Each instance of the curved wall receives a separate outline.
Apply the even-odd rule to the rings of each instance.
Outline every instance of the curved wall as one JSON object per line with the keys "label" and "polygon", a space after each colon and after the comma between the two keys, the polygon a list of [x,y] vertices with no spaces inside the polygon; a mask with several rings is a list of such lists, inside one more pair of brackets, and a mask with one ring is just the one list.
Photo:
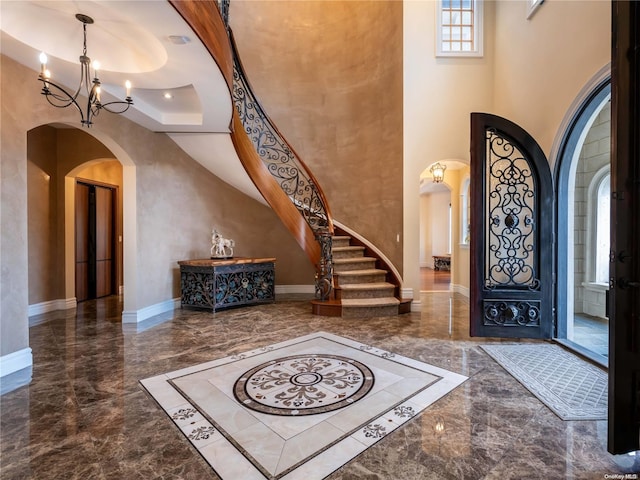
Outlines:
{"label": "curved wall", "polygon": [[402,142],[402,1],[265,1],[255,2],[231,1],[230,22],[249,81],[270,118],[318,179],[327,197],[334,218],[374,243],[402,272]]}

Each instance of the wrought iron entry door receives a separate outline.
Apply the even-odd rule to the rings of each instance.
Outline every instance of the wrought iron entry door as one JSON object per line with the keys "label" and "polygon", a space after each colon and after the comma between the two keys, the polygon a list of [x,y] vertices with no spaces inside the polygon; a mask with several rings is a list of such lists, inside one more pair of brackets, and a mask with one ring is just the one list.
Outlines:
{"label": "wrought iron entry door", "polygon": [[472,201],[471,224],[471,336],[526,338],[551,338],[553,327],[554,256],[553,239],[553,187],[550,169],[544,153],[532,137],[516,124],[498,116],[482,113],[471,113],[471,189]]}

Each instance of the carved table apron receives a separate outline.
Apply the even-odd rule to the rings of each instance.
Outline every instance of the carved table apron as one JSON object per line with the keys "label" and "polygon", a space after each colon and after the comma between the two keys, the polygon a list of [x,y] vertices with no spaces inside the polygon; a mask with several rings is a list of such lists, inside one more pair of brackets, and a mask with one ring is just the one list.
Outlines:
{"label": "carved table apron", "polygon": [[186,308],[205,309],[214,311],[231,307],[273,302],[275,298],[275,258],[252,258],[238,257],[230,259],[208,259],[179,261],[181,277],[181,307]]}

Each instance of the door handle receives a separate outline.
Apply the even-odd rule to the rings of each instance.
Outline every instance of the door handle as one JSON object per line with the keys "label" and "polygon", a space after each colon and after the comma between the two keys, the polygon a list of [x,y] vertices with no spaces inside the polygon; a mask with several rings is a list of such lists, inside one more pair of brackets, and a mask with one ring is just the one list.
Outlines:
{"label": "door handle", "polygon": [[622,289],[631,288],[639,288],[640,286],[640,282],[632,281],[630,281],[624,278],[620,278],[618,282],[618,286]]}

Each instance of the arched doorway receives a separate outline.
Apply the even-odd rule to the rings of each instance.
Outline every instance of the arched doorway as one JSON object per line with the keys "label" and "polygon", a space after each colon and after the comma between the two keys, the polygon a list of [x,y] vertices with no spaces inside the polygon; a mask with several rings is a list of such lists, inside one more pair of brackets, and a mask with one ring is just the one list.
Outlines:
{"label": "arched doorway", "polygon": [[29,278],[29,316],[49,311],[73,308],[76,304],[76,233],[75,200],[76,178],[82,178],[85,182],[103,184],[116,190],[114,218],[114,286],[112,293],[124,293],[125,304],[135,305],[135,280],[127,282],[126,278],[135,279],[135,255],[132,261],[127,261],[127,250],[135,252],[135,197],[135,166],[127,154],[114,142],[98,132],[89,132],[65,124],[53,123],[33,128],[27,132],[27,152],[29,177],[27,183],[29,222],[28,232]]}
{"label": "arched doorway", "polygon": [[557,326],[556,337],[559,342],[603,365],[608,365],[608,315],[606,306],[608,293],[609,237],[609,218],[610,140],[611,124],[610,99],[611,95],[610,76],[608,69],[604,69],[587,85],[569,113],[557,151],[555,168],[557,209]]}
{"label": "arched doorway", "polygon": [[442,182],[435,182],[429,166],[420,174],[419,232],[420,291],[455,291],[468,297],[468,257],[469,245],[467,235],[468,207],[468,191],[469,167],[463,160],[449,159],[435,161],[446,168]]}

